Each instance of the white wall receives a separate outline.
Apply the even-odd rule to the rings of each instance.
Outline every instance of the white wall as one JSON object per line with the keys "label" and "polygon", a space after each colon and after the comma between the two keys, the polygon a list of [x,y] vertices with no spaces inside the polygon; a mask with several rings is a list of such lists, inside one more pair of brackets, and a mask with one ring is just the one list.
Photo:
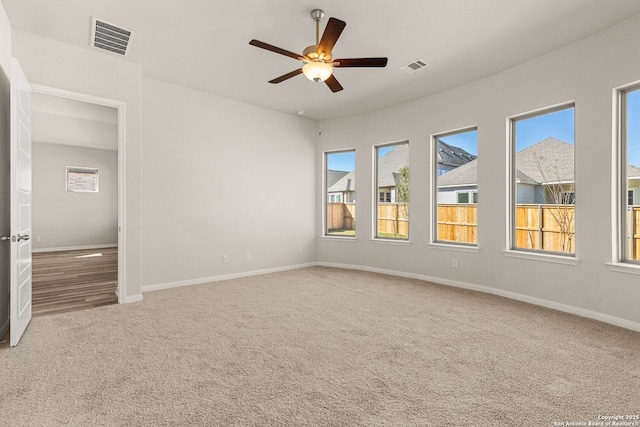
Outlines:
{"label": "white wall", "polygon": [[[161,285],[174,282],[197,281],[208,278],[315,262],[318,196],[313,190],[319,180],[315,162],[316,150],[317,124],[307,119],[275,112],[158,81],[144,78],[142,84],[143,110],[142,285]],[[245,261],[245,252],[251,252],[251,261]],[[229,263],[222,263],[223,255],[229,255]]]}
{"label": "white wall", "polygon": [[[640,36],[640,16],[636,16],[603,32],[487,78],[406,104],[368,114],[323,122],[316,164],[321,165],[322,150],[356,148],[356,170],[360,177],[371,176],[371,145],[409,139],[411,146],[411,243],[405,245],[370,242],[372,226],[371,215],[358,215],[357,241],[353,242],[322,237],[318,244],[318,258],[320,262],[384,269],[426,277],[438,278],[445,282],[483,286],[504,294],[509,293],[577,308],[582,313],[594,313],[640,324],[640,276],[615,271],[606,264],[612,261],[611,210],[612,95],[614,88],[640,79],[640,56],[635,54]],[[506,117],[565,102],[576,102],[576,237],[578,265],[556,264],[544,259],[524,259],[507,256],[504,252],[507,239],[507,166]],[[441,249],[429,244],[432,212],[428,194],[431,183],[429,143],[430,135],[477,125],[479,134],[479,214],[478,253]],[[370,212],[373,203],[370,179],[359,179],[356,212]],[[452,269],[452,259],[459,260],[459,269]]]}
{"label": "white wall", "polygon": [[122,154],[127,162],[123,165],[126,181],[126,192],[124,222],[124,227],[126,238],[126,279],[125,300],[135,300],[141,298],[140,277],[141,160],[141,101],[140,97],[141,83],[141,73],[139,65],[113,55],[106,54],[88,47],[84,48],[56,41],[19,30],[13,30],[13,53],[19,60],[30,82],[80,93],[126,102],[126,121],[124,130],[126,144]]}
{"label": "white wall", "polygon": [[[9,200],[9,141],[10,137],[9,128],[9,115],[10,91],[9,87],[10,67],[10,59],[12,55],[12,32],[3,6],[0,1],[0,235],[10,235]],[[0,336],[8,326],[9,316],[9,243],[0,241]]]}
{"label": "white wall", "polygon": [[[112,151],[45,143],[33,143],[32,148],[33,169],[32,220],[33,250],[99,246],[106,245],[117,245],[118,209],[117,190],[118,178],[118,152]],[[99,168],[99,193],[74,192],[66,191],[66,166]]]}

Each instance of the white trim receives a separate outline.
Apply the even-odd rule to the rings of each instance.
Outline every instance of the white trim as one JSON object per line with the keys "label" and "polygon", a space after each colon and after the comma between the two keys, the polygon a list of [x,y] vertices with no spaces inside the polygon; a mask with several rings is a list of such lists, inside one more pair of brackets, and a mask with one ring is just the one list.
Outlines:
{"label": "white trim", "polygon": [[120,295],[119,298],[119,303],[122,304],[127,304],[132,303],[139,302],[143,301],[143,295],[141,294],[137,294],[139,295],[127,296],[123,297],[121,303],[120,300]]}
{"label": "white trim", "polygon": [[292,270],[316,266],[318,264],[314,262],[312,263],[308,263],[258,270],[249,271],[215,276],[172,282],[156,284],[142,286],[142,293],[187,286],[203,284],[240,278],[255,276],[272,273]]}
{"label": "white trim", "polygon": [[126,158],[125,154],[126,148],[126,102],[53,87],[37,84],[31,84],[32,92],[106,106],[116,108],[118,112],[118,249],[118,281],[117,285],[118,303],[122,304],[126,302],[131,298],[135,299],[137,296],[125,297],[127,288],[126,283],[126,248],[126,211]]}
{"label": "white trim", "polygon": [[65,247],[58,247],[46,248],[32,249],[32,253],[51,252],[63,251],[82,250],[102,249],[111,248],[116,248],[119,246],[116,244],[101,244],[99,245],[73,246]]}
{"label": "white trim", "polygon": [[357,237],[355,236],[340,236],[336,235],[336,236],[329,235],[320,236],[322,240],[333,241],[346,241],[353,242],[357,241]]}
{"label": "white trim", "polygon": [[556,310],[599,321],[635,331],[640,332],[640,323],[598,312],[565,304],[504,290],[452,280],[418,274],[402,272],[371,267],[332,263],[319,262],[317,265],[327,267],[358,270],[409,278],[421,280],[434,283],[491,294]]}
{"label": "white trim", "polygon": [[579,265],[580,260],[572,256],[567,256],[559,255],[537,252],[532,252],[512,250],[504,250],[503,254],[507,257],[532,260],[537,261],[552,263],[570,265]]}
{"label": "white trim", "polygon": [[465,244],[460,244],[445,242],[435,241],[437,242],[428,243],[427,246],[433,249],[451,251],[462,252],[475,253],[479,253],[479,249],[477,245]]}
{"label": "white trim", "polygon": [[636,264],[622,263],[606,263],[610,270],[616,272],[636,275],[640,275],[640,265]]}
{"label": "white trim", "polygon": [[378,244],[396,245],[401,246],[409,246],[411,243],[411,241],[406,239],[400,239],[384,238],[374,237],[370,239],[370,242]]}

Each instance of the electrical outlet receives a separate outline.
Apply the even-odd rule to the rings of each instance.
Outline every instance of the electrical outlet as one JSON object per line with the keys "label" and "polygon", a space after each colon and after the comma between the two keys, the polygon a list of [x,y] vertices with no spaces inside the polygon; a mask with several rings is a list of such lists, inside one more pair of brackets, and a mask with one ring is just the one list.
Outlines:
{"label": "electrical outlet", "polygon": [[229,256],[227,255],[223,255],[222,260],[223,263],[228,263],[229,261]]}
{"label": "electrical outlet", "polygon": [[245,255],[245,259],[246,261],[250,261],[251,259],[251,254],[250,252],[246,252]]}
{"label": "electrical outlet", "polygon": [[298,248],[298,254],[302,254],[303,253],[303,249],[302,248]]}
{"label": "electrical outlet", "polygon": [[40,242],[41,240],[41,236],[36,236],[36,242]]}
{"label": "electrical outlet", "polygon": [[454,268],[458,268],[458,261],[457,259],[453,259],[452,262],[452,267]]}

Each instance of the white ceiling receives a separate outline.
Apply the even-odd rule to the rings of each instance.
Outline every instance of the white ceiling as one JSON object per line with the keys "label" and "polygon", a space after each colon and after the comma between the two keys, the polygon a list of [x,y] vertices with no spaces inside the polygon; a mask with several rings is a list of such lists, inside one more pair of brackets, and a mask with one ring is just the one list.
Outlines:
{"label": "white ceiling", "polygon": [[[362,113],[415,99],[489,75],[599,31],[640,12],[640,0],[404,0],[396,2],[385,0],[350,1],[338,0],[246,0],[239,1],[193,0],[1,0],[13,27],[90,49],[89,45],[91,16],[136,31],[130,53],[126,59],[141,64],[143,75],[291,114],[304,109],[306,118],[323,119]],[[336,69],[335,75],[345,89],[335,95],[323,84],[312,83],[301,75],[277,85],[267,84],[269,80],[300,67],[300,63],[290,58],[250,46],[248,42],[254,38],[297,53],[314,42],[315,30],[309,14],[316,7],[327,12],[321,28],[331,16],[344,20],[347,25],[333,51],[333,58],[387,56],[390,61],[385,69]],[[411,75],[399,68],[417,59],[425,60],[430,66]]]}

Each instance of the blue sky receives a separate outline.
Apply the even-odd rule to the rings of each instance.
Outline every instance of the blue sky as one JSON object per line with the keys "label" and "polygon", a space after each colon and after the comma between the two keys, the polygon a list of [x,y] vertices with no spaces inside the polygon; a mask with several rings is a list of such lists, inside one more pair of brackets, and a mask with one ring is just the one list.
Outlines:
{"label": "blue sky", "polygon": [[328,153],[327,158],[328,169],[333,170],[344,171],[349,172],[355,170],[355,151],[347,151],[349,152]]}
{"label": "blue sky", "polygon": [[549,137],[552,137],[567,143],[574,144],[575,140],[574,122],[575,112],[575,108],[570,108],[546,114],[516,121],[516,152],[520,151]]}
{"label": "blue sky", "polygon": [[627,120],[628,127],[627,128],[628,135],[627,148],[627,153],[628,163],[632,164],[636,166],[640,166],[640,89],[628,94],[627,103],[627,107],[628,111]]}
{"label": "blue sky", "polygon": [[439,139],[450,145],[455,146],[461,148],[469,153],[473,155],[478,155],[478,130],[468,132],[460,133],[440,138]]}
{"label": "blue sky", "polygon": [[[574,129],[575,109],[571,108],[551,113],[516,121],[516,151],[519,151],[547,138],[552,137],[571,144],[575,144],[575,133]],[[640,89],[628,94],[627,104],[628,112],[627,122],[628,126],[628,145],[627,150],[628,162],[640,167]],[[474,155],[478,155],[478,131],[472,131],[440,138],[447,143],[459,147]],[[328,157],[328,163],[329,169],[336,170],[351,171],[355,169],[355,152],[330,153]],[[386,154],[393,146],[378,150],[380,156]]]}

